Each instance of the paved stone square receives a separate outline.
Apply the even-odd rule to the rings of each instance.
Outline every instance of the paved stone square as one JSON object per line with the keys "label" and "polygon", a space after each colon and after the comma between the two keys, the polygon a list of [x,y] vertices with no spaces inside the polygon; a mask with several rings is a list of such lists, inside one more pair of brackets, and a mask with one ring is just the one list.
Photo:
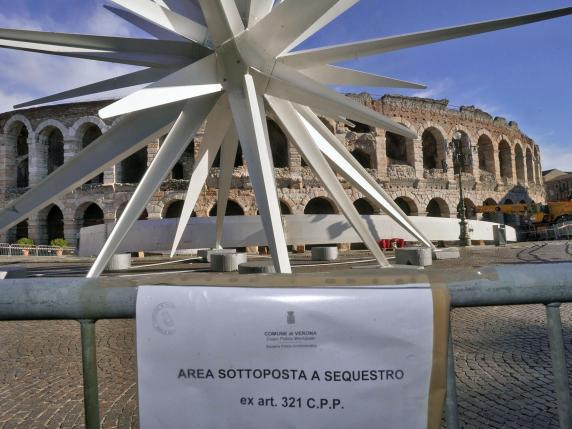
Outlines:
{"label": "paved stone square", "polygon": [[[558,422],[555,397],[552,385],[547,333],[544,325],[545,315],[543,306],[506,307],[458,309],[453,311],[452,324],[454,335],[459,404],[462,428],[558,428]],[[83,428],[83,412],[79,328],[78,322],[0,322],[0,428]],[[136,428],[137,418],[136,364],[134,352],[134,322],[126,320],[97,322],[98,364],[102,419],[104,428]],[[522,243],[505,249],[478,247],[466,252],[462,261],[441,261],[430,269],[444,269],[462,264],[476,266],[495,263],[554,262],[572,260],[570,243]],[[568,359],[572,363],[572,306],[564,305],[562,311]],[[70,269],[77,275],[84,267],[72,264]],[[63,266],[51,271],[55,274],[66,272]]]}

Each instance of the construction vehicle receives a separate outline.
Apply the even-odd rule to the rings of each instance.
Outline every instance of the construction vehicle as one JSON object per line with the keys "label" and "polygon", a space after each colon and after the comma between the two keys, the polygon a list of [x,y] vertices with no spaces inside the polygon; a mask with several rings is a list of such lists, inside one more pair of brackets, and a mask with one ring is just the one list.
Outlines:
{"label": "construction vehicle", "polygon": [[550,202],[546,204],[536,204],[532,203],[528,204],[523,203],[515,204],[492,205],[476,206],[476,213],[488,214],[499,213],[519,216],[524,223],[529,223],[535,225],[550,225],[568,221],[572,221],[572,201],[561,201],[557,202]]}

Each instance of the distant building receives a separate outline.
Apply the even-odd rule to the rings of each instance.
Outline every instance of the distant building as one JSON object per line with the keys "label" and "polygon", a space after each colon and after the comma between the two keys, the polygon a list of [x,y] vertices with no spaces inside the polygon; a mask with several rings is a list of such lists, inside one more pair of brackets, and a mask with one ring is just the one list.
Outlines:
{"label": "distant building", "polygon": [[[342,141],[353,155],[387,191],[399,206],[410,216],[456,217],[459,198],[457,176],[462,173],[468,218],[476,218],[475,205],[511,202],[543,202],[545,198],[540,165],[540,148],[519,129],[518,125],[470,106],[451,109],[447,101],[388,95],[376,100],[366,93],[350,96],[413,130],[418,137],[412,140],[358,123],[351,127],[346,123],[323,119],[328,128]],[[0,114],[0,207],[4,207],[36,184],[108,130],[114,122],[100,119],[96,112],[110,101],[99,101],[48,106]],[[141,150],[35,214],[0,236],[0,241],[13,241],[26,235],[41,245],[61,236],[75,246],[80,227],[115,221],[123,211],[134,190],[160,146],[161,138]],[[269,116],[268,125],[281,210],[285,214],[325,214],[338,212],[336,205],[278,125]],[[178,217],[203,135],[200,130],[142,215],[142,220]],[[238,151],[227,213],[234,215],[257,215],[257,207],[243,157]],[[219,176],[218,159],[215,164],[195,208],[196,216],[215,216]],[[456,171],[447,145],[456,131],[461,131],[466,153],[472,153],[472,160]],[[345,182],[345,190],[361,214],[379,213],[379,208]]]}
{"label": "distant building", "polygon": [[553,201],[572,200],[572,172],[566,172],[556,169],[552,169],[543,172],[543,178],[546,194],[547,201]]}

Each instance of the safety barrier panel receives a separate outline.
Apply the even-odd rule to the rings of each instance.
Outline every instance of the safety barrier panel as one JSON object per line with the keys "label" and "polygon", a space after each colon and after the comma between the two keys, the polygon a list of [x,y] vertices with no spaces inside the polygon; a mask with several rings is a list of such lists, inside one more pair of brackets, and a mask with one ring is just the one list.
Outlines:
{"label": "safety barrier panel", "polygon": [[11,244],[5,243],[0,243],[0,256],[28,256],[47,257],[52,256],[75,255],[77,252],[76,248],[70,247],[60,247],[44,245],[34,245],[30,246],[26,245]]}
{"label": "safety barrier panel", "polygon": [[[83,369],[85,417],[87,429],[95,429],[100,427],[95,332],[95,321],[102,319],[135,318],[137,290],[137,281],[121,278],[82,279],[78,278],[54,279],[40,279],[6,280],[0,282],[0,320],[76,320],[80,321]],[[572,408],[560,313],[560,303],[572,302],[572,263],[554,264],[529,264],[488,267],[475,270],[468,268],[443,272],[428,272],[425,279],[433,284],[446,285],[449,291],[452,308],[513,305],[542,304],[546,307],[547,323],[555,390],[558,402],[559,421],[562,428],[572,428]],[[391,268],[380,271],[362,270],[337,276],[340,285],[347,284],[349,275],[353,277],[353,284],[368,285],[389,285],[398,275],[405,281],[418,280],[420,275],[409,270]],[[258,277],[247,276],[216,278],[206,276],[189,278],[181,277],[166,278],[162,276],[160,284],[217,286],[250,286]],[[448,428],[459,428],[452,335],[449,339],[447,395],[445,410]],[[304,287],[310,280],[313,287],[324,285],[332,286],[333,276],[323,277],[303,275],[281,276],[264,276],[264,284],[269,287],[276,286]]]}

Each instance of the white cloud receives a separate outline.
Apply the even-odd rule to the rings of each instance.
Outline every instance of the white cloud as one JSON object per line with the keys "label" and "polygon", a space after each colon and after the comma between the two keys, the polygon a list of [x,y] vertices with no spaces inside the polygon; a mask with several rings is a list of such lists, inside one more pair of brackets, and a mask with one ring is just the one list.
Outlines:
{"label": "white cloud", "polygon": [[411,95],[414,97],[427,98],[438,98],[442,96],[447,90],[451,85],[450,79],[444,79],[428,85],[427,89],[415,92]]}

